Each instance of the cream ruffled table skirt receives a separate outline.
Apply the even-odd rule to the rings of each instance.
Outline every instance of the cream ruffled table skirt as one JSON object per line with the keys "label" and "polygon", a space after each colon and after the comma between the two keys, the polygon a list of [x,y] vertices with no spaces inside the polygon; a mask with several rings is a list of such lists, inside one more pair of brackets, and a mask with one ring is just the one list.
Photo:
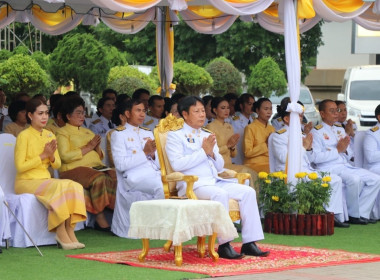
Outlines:
{"label": "cream ruffled table skirt", "polygon": [[195,236],[205,236],[217,233],[218,237],[226,240],[238,237],[238,234],[227,212],[221,203],[215,201],[201,200],[184,200],[167,199],[163,200],[154,200],[134,202],[131,207],[130,212],[130,228],[127,237],[143,239],[172,240],[174,246],[178,246],[183,242],[190,240]]}

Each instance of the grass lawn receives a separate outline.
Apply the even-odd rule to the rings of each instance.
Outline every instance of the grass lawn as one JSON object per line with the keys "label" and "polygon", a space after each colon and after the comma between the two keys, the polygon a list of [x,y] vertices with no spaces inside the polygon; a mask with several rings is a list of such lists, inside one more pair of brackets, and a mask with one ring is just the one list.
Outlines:
{"label": "grass lawn", "polygon": [[[64,251],[54,246],[42,246],[40,248],[45,257],[40,257],[35,248],[16,248],[4,249],[0,257],[0,279],[102,279],[175,279],[204,278],[208,276],[199,274],[151,269],[131,267],[129,266],[69,258],[64,255],[97,252],[120,251],[142,248],[141,241],[120,238],[107,233],[98,232],[94,230],[88,229],[77,232],[78,239],[86,244],[86,248],[81,250]],[[266,234],[263,243],[279,244],[293,246],[307,246],[317,248],[339,249],[347,251],[380,254],[380,223],[365,226],[353,225],[348,229],[335,228],[335,235],[318,237],[302,236],[291,236]],[[150,241],[150,247],[161,247],[166,241]],[[189,244],[195,244],[197,239],[193,239]],[[234,241],[241,241],[239,238]]]}

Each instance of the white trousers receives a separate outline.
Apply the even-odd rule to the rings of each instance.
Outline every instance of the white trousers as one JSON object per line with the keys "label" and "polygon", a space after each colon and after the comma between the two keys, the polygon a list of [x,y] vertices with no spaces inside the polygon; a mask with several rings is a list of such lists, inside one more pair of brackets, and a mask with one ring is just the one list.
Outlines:
{"label": "white trousers", "polygon": [[[239,204],[242,228],[242,239],[243,243],[247,243],[264,239],[264,236],[260,219],[256,198],[256,194],[255,190],[248,186],[226,181],[217,181],[215,185],[210,185],[198,186],[194,191],[198,199],[207,199],[221,202],[227,211],[229,210],[229,199],[237,200]],[[218,240],[219,244],[223,244],[232,240],[223,240],[219,238]]]}
{"label": "white trousers", "polygon": [[364,169],[360,168],[355,168],[351,166],[347,165],[339,165],[339,166],[332,168],[331,172],[341,177],[345,186],[346,199],[348,212],[348,215],[352,217],[359,218],[359,217],[370,218],[370,215],[373,208],[380,189],[380,177],[374,173]]}

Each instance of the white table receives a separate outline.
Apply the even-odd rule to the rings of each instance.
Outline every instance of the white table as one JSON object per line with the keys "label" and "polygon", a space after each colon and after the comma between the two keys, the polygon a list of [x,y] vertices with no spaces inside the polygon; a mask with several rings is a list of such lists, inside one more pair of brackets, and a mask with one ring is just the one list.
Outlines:
{"label": "white table", "polygon": [[200,257],[204,257],[205,253],[204,244],[205,240],[205,236],[209,235],[209,253],[213,260],[217,261],[219,257],[214,248],[216,236],[225,239],[232,239],[239,236],[230,218],[228,213],[221,203],[213,201],[205,200],[175,199],[165,199],[161,200],[154,200],[134,202],[131,207],[130,212],[130,226],[128,236],[132,238],[138,238],[142,239],[143,245],[143,250],[138,259],[143,262],[149,250],[149,239],[169,240],[164,248],[168,251],[173,243],[175,250],[175,263],[180,266],[182,263],[182,242],[190,240],[195,236],[198,236],[198,252]]}

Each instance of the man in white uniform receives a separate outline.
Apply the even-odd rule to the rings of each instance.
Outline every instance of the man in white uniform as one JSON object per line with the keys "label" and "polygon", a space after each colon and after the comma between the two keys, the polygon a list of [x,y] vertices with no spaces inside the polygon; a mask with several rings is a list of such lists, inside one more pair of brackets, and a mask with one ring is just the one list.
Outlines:
{"label": "man in white uniform", "polygon": [[240,96],[237,102],[236,107],[237,111],[232,119],[231,123],[233,127],[234,133],[238,133],[240,136],[239,141],[236,147],[237,151],[236,156],[232,160],[233,164],[244,165],[244,153],[243,146],[244,134],[244,130],[246,126],[254,121],[254,118],[252,117],[253,111],[253,105],[255,102],[253,95],[245,93]]}
{"label": "man in white uniform", "polygon": [[[363,143],[363,149],[364,155],[363,168],[367,169],[372,172],[376,174],[380,174],[380,105],[378,105],[375,110],[375,116],[378,122],[375,126],[367,131]],[[377,220],[380,219],[380,193],[379,193],[372,213],[372,217]]]}
{"label": "man in white uniform", "polygon": [[118,182],[116,201],[111,229],[113,233],[121,237],[127,237],[129,226],[129,210],[131,205],[134,201],[154,199],[164,199],[164,194],[160,170],[156,154],[156,146],[152,132],[147,129],[140,126],[145,118],[145,111],[144,104],[137,100],[132,99],[121,106],[125,106],[124,114],[126,115],[127,119],[125,126],[119,126],[111,136],[111,149],[116,170],[118,174],[118,180],[122,179],[124,182]]}
{"label": "man in white uniform", "polygon": [[[290,103],[290,99],[278,108],[278,112],[284,123],[283,127],[271,136],[273,140],[269,143],[269,149],[272,151],[274,160],[274,171],[284,171],[286,166],[289,136],[289,129],[290,113],[286,111],[288,103]],[[342,187],[342,179],[338,176],[334,174],[331,174],[331,185],[332,191],[329,204],[324,207],[329,212],[333,212],[335,217],[334,222],[335,226],[345,228],[349,227],[350,224],[344,223],[344,209]],[[303,134],[303,144],[302,169],[301,171],[309,173],[315,172],[319,172],[312,167],[308,157],[313,158],[313,154],[314,152],[312,146],[313,138],[311,133]],[[303,117],[301,113],[300,120],[302,122]]]}
{"label": "man in white uniform", "polygon": [[154,95],[149,98],[148,104],[149,106],[149,112],[146,116],[143,125],[148,128],[152,131],[153,131],[156,126],[159,122],[163,115],[164,111],[165,102],[164,98],[159,95]]}
{"label": "man in white uniform", "polygon": [[322,124],[315,126],[312,131],[313,137],[313,150],[314,150],[312,162],[316,164],[317,169],[333,173],[341,177],[346,187],[346,199],[349,218],[349,222],[355,224],[367,224],[377,222],[369,218],[374,205],[375,201],[380,189],[380,176],[365,169],[352,167],[349,162],[353,155],[350,146],[350,138],[346,133],[342,126],[336,124],[338,117],[338,109],[335,102],[327,99],[320,103],[319,108],[322,120]]}
{"label": "man in white uniform", "polygon": [[[219,239],[219,246],[218,250],[219,256],[223,258],[234,259],[242,258],[243,254],[263,257],[269,255],[269,252],[262,252],[257,246],[255,241],[264,239],[258,208],[256,201],[256,194],[254,190],[248,186],[235,183],[233,180],[224,180],[217,175],[223,171],[224,162],[222,157],[219,153],[215,135],[202,128],[205,120],[205,109],[201,99],[193,96],[189,96],[182,99],[178,106],[179,112],[185,121],[183,128],[168,133],[166,145],[167,155],[173,169],[188,175],[195,175],[199,178],[194,185],[194,192],[199,199],[208,199],[221,202],[228,211],[229,207],[229,199],[232,198],[238,201],[240,209],[242,228],[242,237],[243,243],[240,255],[235,251],[229,243],[232,240],[223,240]],[[186,190],[186,186],[184,182],[177,183],[178,194],[184,197]]]}
{"label": "man in white uniform", "polygon": [[94,132],[94,133],[103,137],[104,137],[109,130],[115,128],[115,124],[112,121],[112,113],[115,108],[115,103],[112,98],[106,97],[105,98],[101,98],[98,103],[98,109],[101,114],[100,118],[95,120],[90,124],[89,129]]}
{"label": "man in white uniform", "polygon": [[6,124],[4,121],[6,117],[7,115],[8,117],[8,107],[5,105],[6,101],[6,96],[3,90],[1,88],[0,91],[0,134],[3,130],[4,131]]}

